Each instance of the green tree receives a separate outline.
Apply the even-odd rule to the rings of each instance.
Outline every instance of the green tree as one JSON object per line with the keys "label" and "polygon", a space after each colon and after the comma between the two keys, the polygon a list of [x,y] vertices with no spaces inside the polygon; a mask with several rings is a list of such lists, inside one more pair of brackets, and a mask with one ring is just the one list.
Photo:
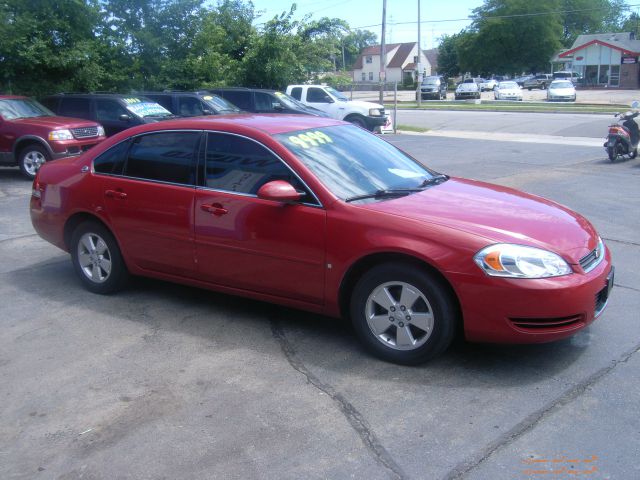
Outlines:
{"label": "green tree", "polygon": [[565,47],[570,47],[579,34],[592,34],[618,31],[621,26],[621,21],[624,17],[624,13],[627,9],[623,0],[562,0],[561,5],[562,13],[563,33],[562,42]]}
{"label": "green tree", "polygon": [[100,17],[97,0],[4,0],[0,5],[0,89],[7,91],[32,95],[39,95],[64,90],[85,90],[99,87],[106,74],[98,53],[98,41],[93,34]]}
{"label": "green tree", "polygon": [[461,34],[456,34],[452,35],[444,35],[439,39],[440,41],[438,49],[438,69],[440,73],[448,77],[453,77],[460,74],[460,69],[457,48],[457,42]]}
{"label": "green tree", "polygon": [[632,12],[629,17],[625,19],[621,26],[620,30],[623,32],[633,32],[638,39],[640,35],[640,16],[636,12]]}
{"label": "green tree", "polygon": [[377,44],[377,36],[375,33],[368,30],[355,30],[350,32],[341,39],[341,45],[344,49],[344,57],[345,61],[343,67],[345,69],[350,69],[353,65],[359,56],[361,51],[365,48]]}

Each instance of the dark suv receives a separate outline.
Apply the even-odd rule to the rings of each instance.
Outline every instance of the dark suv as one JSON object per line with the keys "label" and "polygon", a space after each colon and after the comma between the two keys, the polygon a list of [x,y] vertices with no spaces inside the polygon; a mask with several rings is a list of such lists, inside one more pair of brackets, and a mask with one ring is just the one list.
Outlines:
{"label": "dark suv", "polygon": [[275,90],[257,89],[235,87],[233,88],[218,88],[209,90],[210,92],[222,97],[244,111],[258,113],[307,114],[324,117],[329,117],[322,111],[306,105],[286,94]]}
{"label": "dark suv", "polygon": [[442,76],[429,76],[424,78],[420,88],[421,94],[421,99],[434,99],[441,100],[446,99],[447,93],[447,79]]}
{"label": "dark suv", "polygon": [[156,102],[174,114],[179,116],[186,117],[208,115],[215,115],[237,113],[242,111],[224,98],[206,91],[183,92],[174,91],[172,92],[143,92],[142,95]]}
{"label": "dark suv", "polygon": [[94,122],[73,118],[58,117],[34,100],[20,96],[0,95],[0,165],[18,165],[24,176],[32,180],[40,166],[46,161],[80,154],[106,138],[102,126]]}
{"label": "dark suv", "polygon": [[543,90],[546,89],[553,79],[552,74],[540,74],[535,76],[524,81],[523,87],[528,89],[529,91],[535,88],[538,88]]}
{"label": "dark suv", "polygon": [[78,94],[74,93],[63,93],[42,98],[42,103],[57,114],[72,117],[82,118],[96,121],[103,125],[107,136],[109,136],[136,125],[155,122],[176,117],[172,113],[152,100],[140,95],[128,95],[101,93]]}

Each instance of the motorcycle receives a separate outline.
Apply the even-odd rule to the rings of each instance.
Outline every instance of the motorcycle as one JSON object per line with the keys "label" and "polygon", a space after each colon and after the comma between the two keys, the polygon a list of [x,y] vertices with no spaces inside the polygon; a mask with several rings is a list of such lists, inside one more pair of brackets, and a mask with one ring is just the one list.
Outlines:
{"label": "motorcycle", "polygon": [[632,159],[636,157],[638,153],[638,144],[640,140],[640,129],[634,118],[639,115],[640,102],[634,101],[632,104],[632,110],[623,114],[617,113],[613,116],[619,118],[618,122],[610,125],[608,135],[604,146],[611,162],[615,161],[617,157],[627,155]]}

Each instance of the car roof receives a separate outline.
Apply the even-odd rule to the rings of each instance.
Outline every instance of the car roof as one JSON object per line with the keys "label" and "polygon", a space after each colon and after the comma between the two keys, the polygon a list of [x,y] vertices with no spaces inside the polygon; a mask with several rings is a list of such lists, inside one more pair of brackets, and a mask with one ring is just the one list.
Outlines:
{"label": "car roof", "polygon": [[278,90],[270,89],[249,88],[247,87],[220,87],[216,88],[212,88],[207,90],[212,92],[221,91],[242,91],[257,92],[274,93]]}
{"label": "car roof", "polygon": [[181,95],[185,96],[187,95],[194,96],[198,96],[211,95],[211,93],[207,90],[184,91],[180,90],[181,91],[147,91],[139,92],[139,95],[143,96],[150,95],[176,95],[180,96]]}
{"label": "car roof", "polygon": [[191,117],[173,120],[167,120],[160,122],[133,127],[125,131],[129,136],[151,131],[178,129],[191,129],[214,130],[219,129],[223,131],[233,130],[233,127],[242,127],[272,135],[294,131],[340,125],[348,125],[348,123],[330,118],[307,115],[281,114],[231,114],[229,115]]}
{"label": "car roof", "polygon": [[91,98],[94,97],[115,98],[119,99],[135,97],[144,97],[144,94],[138,93],[125,94],[100,92],[101,93],[75,93],[71,92],[71,93],[63,92],[47,96],[48,97],[56,97],[60,98],[69,97],[87,97]]}

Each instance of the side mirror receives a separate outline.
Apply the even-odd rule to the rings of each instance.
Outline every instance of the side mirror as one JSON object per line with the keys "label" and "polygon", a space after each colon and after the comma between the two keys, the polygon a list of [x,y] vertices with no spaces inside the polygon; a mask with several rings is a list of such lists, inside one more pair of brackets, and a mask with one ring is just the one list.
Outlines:
{"label": "side mirror", "polygon": [[118,120],[125,122],[129,122],[130,120],[130,119],[129,115],[125,114],[121,114],[118,118],[120,119]]}
{"label": "side mirror", "polygon": [[281,111],[284,110],[284,106],[281,103],[277,102],[273,102],[272,104],[272,108],[277,111]]}
{"label": "side mirror", "polygon": [[202,115],[213,115],[216,114],[209,109],[203,109],[202,111]]}
{"label": "side mirror", "polygon": [[640,101],[636,100],[631,103],[631,108],[633,112],[638,111],[639,108],[640,110]]}
{"label": "side mirror", "polygon": [[282,180],[275,180],[265,184],[258,190],[257,194],[258,198],[286,203],[298,202],[301,198],[301,194],[295,190],[295,189],[289,182]]}
{"label": "side mirror", "polygon": [[329,95],[325,95],[323,98],[323,103],[334,103],[334,101]]}

